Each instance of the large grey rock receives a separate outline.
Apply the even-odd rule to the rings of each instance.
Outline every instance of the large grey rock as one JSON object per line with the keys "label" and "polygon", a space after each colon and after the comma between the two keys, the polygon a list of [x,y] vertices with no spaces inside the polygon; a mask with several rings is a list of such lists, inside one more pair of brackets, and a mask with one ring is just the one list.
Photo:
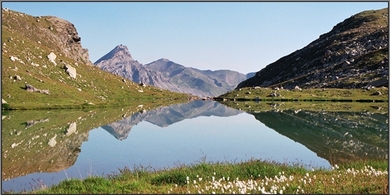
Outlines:
{"label": "large grey rock", "polygon": [[70,65],[66,65],[64,66],[66,70],[66,73],[68,73],[70,77],[74,78],[75,79],[76,79],[77,73],[76,74],[76,69]]}
{"label": "large grey rock", "polygon": [[66,134],[64,135],[69,136],[72,134],[76,132],[76,122],[73,122],[73,124],[72,122],[66,131]]}
{"label": "large grey rock", "polygon": [[47,56],[47,57],[49,60],[51,62],[55,65],[57,65],[56,61],[55,63],[56,55],[52,52],[48,55]]}

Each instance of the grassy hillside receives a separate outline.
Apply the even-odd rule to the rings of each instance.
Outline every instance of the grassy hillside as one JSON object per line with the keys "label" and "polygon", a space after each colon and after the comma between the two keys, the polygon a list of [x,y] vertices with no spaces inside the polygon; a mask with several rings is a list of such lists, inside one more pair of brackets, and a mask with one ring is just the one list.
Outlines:
{"label": "grassy hillside", "polygon": [[[181,102],[185,101],[189,98],[187,94],[175,93],[150,86],[141,86],[131,81],[101,70],[91,65],[89,61],[84,58],[88,55],[79,42],[72,40],[72,37],[76,31],[73,25],[66,21],[53,17],[35,17],[21,13],[3,9],[2,14],[2,61],[1,65],[2,73],[2,99],[6,101],[9,105],[3,105],[3,108],[20,109],[65,108],[102,107],[126,105],[142,102],[164,101],[168,103]],[[27,83],[40,90],[48,90],[49,94],[34,92],[28,92],[25,88]],[[75,67],[77,74],[76,78],[69,77],[64,65]],[[52,52],[56,55],[55,64],[49,61],[47,56]]]}

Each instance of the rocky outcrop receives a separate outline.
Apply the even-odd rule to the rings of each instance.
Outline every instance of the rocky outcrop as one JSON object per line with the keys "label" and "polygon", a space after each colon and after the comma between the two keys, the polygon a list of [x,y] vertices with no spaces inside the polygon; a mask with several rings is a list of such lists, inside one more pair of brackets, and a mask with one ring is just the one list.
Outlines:
{"label": "rocky outcrop", "polygon": [[268,65],[257,73],[255,76],[240,83],[237,88],[260,86],[265,87],[282,86],[287,89],[291,89],[297,86],[304,88],[359,88],[371,85],[376,87],[380,86],[384,86],[388,87],[388,8],[380,10],[366,11],[355,15],[334,26],[331,31],[322,35],[316,40],[305,47],[279,59],[275,62]]}
{"label": "rocky outcrop", "polygon": [[51,16],[46,16],[41,18],[48,21],[52,24],[48,28],[44,29],[39,29],[44,32],[53,31],[56,33],[44,33],[43,36],[50,40],[59,47],[66,57],[73,59],[79,62],[85,63],[89,65],[93,65],[89,59],[88,49],[82,48],[81,43],[81,38],[78,33],[74,25],[68,21],[57,17]]}
{"label": "rocky outcrop", "polygon": [[[81,63],[92,65],[89,58],[88,50],[81,46],[81,38],[78,33],[74,25],[68,21],[54,16],[42,16],[35,17],[34,25],[30,24],[29,16],[23,13],[15,12],[10,10],[6,11],[3,8],[2,12],[3,18],[11,18],[11,20],[5,22],[7,23],[4,27],[8,29],[23,29],[23,31],[17,31],[25,37],[34,37],[35,41],[42,45],[49,45],[57,50],[62,54],[69,58]],[[56,56],[50,53],[50,58],[54,60]],[[20,18],[25,18],[25,20],[20,20]],[[11,22],[13,25],[9,25]]]}

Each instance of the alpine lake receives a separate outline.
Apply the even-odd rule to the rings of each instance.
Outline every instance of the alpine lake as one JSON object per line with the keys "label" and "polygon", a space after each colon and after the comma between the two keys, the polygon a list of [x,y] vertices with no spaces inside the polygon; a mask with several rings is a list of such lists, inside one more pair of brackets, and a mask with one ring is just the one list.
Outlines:
{"label": "alpine lake", "polygon": [[309,169],[320,168],[329,169],[338,163],[366,159],[388,159],[389,145],[388,102],[382,103],[371,102],[363,103],[335,102],[257,102],[253,101],[233,102],[220,102],[209,100],[197,100],[182,104],[177,104],[149,109],[139,105],[126,108],[114,108],[79,110],[75,109],[8,111],[2,114],[2,191],[30,191],[45,186],[50,186],[68,178],[84,179],[89,176],[101,176],[118,172],[118,168],[142,166],[156,169],[171,168],[185,164],[193,164],[205,160],[209,162],[227,162],[236,163],[254,159],[259,159],[291,164],[301,164]]}

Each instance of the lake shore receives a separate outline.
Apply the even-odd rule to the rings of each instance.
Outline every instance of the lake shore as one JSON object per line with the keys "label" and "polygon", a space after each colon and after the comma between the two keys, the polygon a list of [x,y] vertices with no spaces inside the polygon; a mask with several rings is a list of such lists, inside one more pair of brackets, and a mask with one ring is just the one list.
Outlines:
{"label": "lake shore", "polygon": [[256,193],[305,194],[303,193],[316,194],[340,193],[351,194],[361,193],[388,194],[388,159],[370,160],[364,160],[337,165],[335,164],[330,170],[321,168],[309,170],[302,165],[297,164],[291,165],[253,159],[248,161],[237,163],[222,162],[208,163],[205,158],[194,164],[188,165],[180,165],[174,168],[169,168],[162,170],[155,170],[151,167],[147,167],[139,166],[132,169],[128,168],[119,169],[119,173],[115,173],[104,176],[91,176],[83,180],[75,178],[65,180],[54,186],[46,187],[43,183],[31,192],[19,192],[22,193],[45,194],[63,193],[70,194],[112,193],[110,194],[137,193],[144,193],[165,194],[169,193],[178,194],[218,194],[247,193],[252,194]]}
{"label": "lake shore", "polygon": [[292,101],[306,101],[315,102],[315,101],[322,102],[324,101],[329,102],[388,102],[388,87],[361,89],[351,89],[329,88],[313,88],[303,89],[299,88],[290,90],[281,88],[248,87],[233,90],[214,98],[214,100],[219,101],[281,101],[285,102]]}

